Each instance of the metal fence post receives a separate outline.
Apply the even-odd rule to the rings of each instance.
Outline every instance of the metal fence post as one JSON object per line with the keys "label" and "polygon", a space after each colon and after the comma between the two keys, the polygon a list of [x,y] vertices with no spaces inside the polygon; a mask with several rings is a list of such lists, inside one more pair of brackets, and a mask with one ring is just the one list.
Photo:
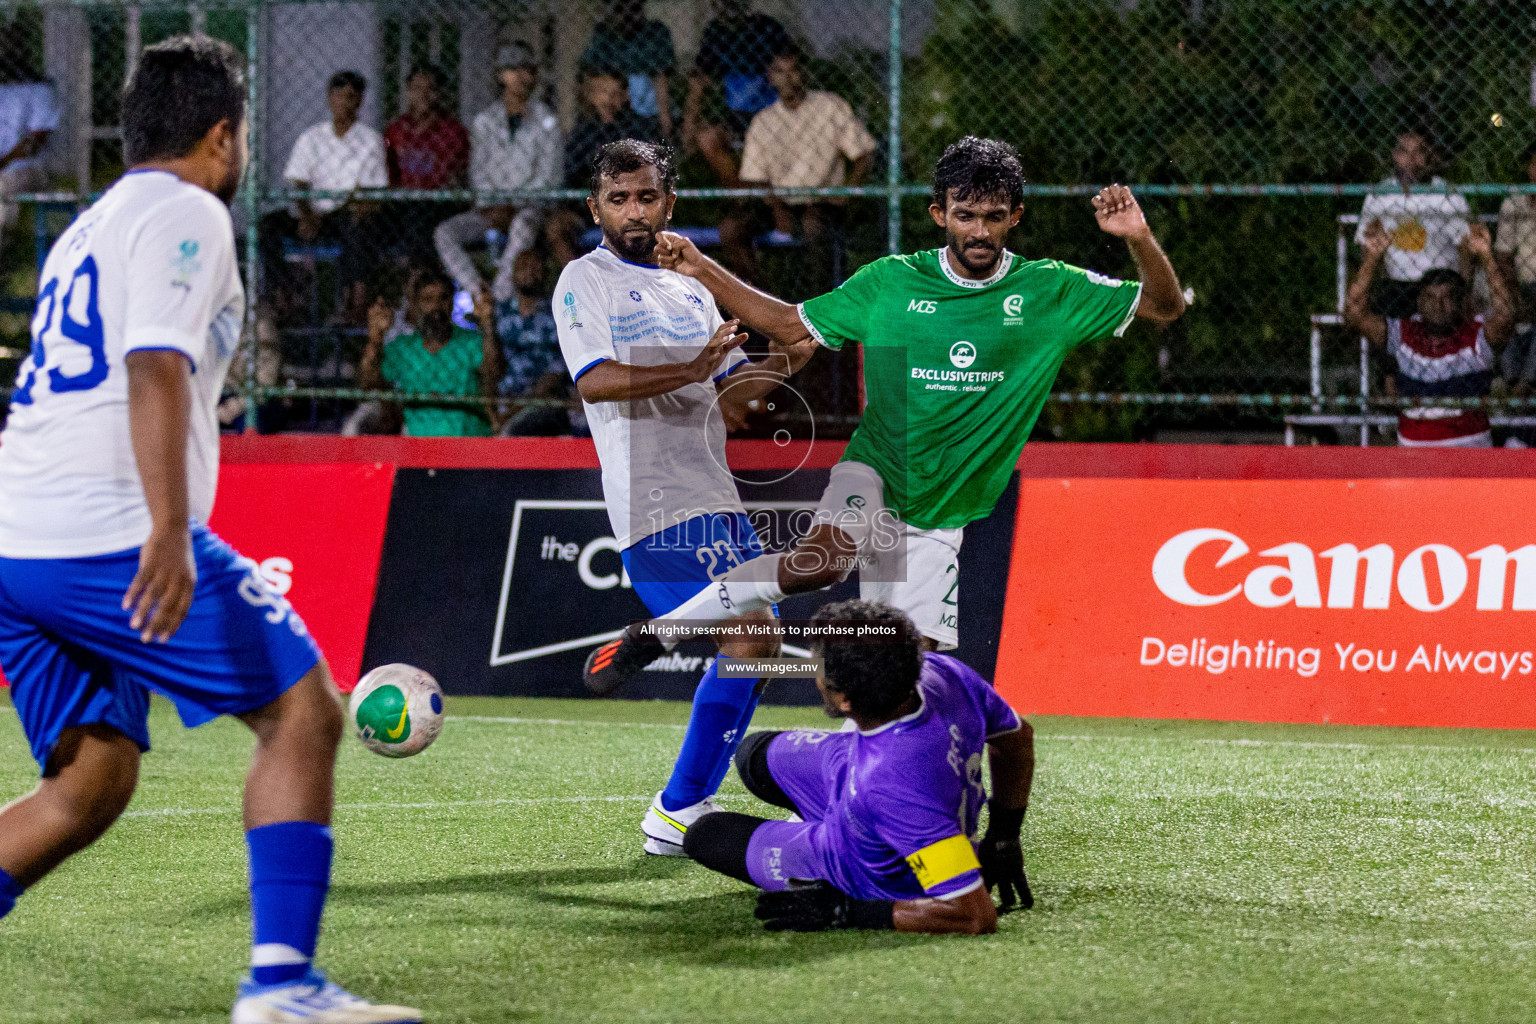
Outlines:
{"label": "metal fence post", "polygon": [[902,83],[902,0],[890,0],[888,91],[889,97],[887,194],[888,216],[888,253],[893,255],[901,253],[902,122],[901,111]]}
{"label": "metal fence post", "polygon": [[260,63],[261,0],[247,0],[246,13],[247,107],[248,155],[244,200],[247,223],[245,233],[247,297],[244,328],[248,342],[242,391],[245,399],[244,424],[246,430],[253,432],[257,429],[256,391],[260,344],[258,333],[257,304],[260,292],[259,220],[261,209],[263,162],[261,158],[260,107],[261,92],[258,83]]}

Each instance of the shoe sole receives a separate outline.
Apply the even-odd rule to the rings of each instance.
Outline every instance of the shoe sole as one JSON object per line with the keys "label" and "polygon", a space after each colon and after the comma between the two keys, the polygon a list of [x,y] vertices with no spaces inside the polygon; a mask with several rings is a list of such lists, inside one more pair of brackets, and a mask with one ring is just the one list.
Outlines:
{"label": "shoe sole", "polygon": [[686,858],[687,854],[682,846],[652,837],[647,836],[642,848],[645,854],[653,856],[676,857]]}

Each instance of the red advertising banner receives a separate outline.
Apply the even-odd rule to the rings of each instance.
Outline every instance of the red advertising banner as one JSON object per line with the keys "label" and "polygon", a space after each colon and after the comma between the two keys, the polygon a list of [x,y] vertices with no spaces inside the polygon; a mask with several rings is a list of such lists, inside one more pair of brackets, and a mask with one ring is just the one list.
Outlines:
{"label": "red advertising banner", "polygon": [[216,507],[209,526],[241,553],[256,561],[266,579],[293,604],[324,652],[339,687],[349,691],[357,682],[375,589],[394,473],[393,466],[355,464],[226,464],[221,467]]}
{"label": "red advertising banner", "polygon": [[997,688],[1024,713],[1366,724],[1536,728],[1536,479],[1231,479],[1023,479],[997,673]]}

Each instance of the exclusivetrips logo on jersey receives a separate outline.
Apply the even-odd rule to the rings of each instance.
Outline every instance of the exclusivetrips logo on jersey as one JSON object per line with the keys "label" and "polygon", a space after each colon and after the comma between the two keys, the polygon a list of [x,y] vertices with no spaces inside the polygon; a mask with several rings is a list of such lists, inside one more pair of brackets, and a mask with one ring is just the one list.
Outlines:
{"label": "exclusivetrips logo on jersey", "polygon": [[966,369],[974,363],[977,353],[974,345],[967,341],[962,340],[954,343],[950,348],[949,357],[953,366],[960,369]]}

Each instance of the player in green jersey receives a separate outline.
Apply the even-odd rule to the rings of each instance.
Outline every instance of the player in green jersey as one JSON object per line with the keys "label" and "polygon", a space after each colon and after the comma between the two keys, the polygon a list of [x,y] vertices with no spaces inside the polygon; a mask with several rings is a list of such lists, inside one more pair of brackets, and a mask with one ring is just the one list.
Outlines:
{"label": "player in green jersey", "polygon": [[1023,214],[1023,174],[1016,152],[1004,142],[966,137],[948,148],[936,167],[930,213],[947,238],[945,248],[875,260],[833,291],[796,307],[739,281],[681,236],[665,232],[657,243],[658,264],[699,280],[744,323],[784,346],[863,344],[867,408],[841,460],[833,470],[813,526],[791,550],[741,564],[667,616],[628,628],[622,647],[599,673],[587,672],[589,687],[607,693],[677,642],[790,595],[831,586],[859,566],[861,598],[885,601],[910,615],[931,648],[957,645],[958,554],[964,525],[992,512],[1066,354],[1079,344],[1121,334],[1135,317],[1166,325],[1181,316],[1185,305],[1178,279],[1129,190],[1116,184],[1102,190],[1091,201],[1101,230],[1126,240],[1141,280],[1128,283],[1052,260],[1024,261],[1005,248],[1006,235]]}

